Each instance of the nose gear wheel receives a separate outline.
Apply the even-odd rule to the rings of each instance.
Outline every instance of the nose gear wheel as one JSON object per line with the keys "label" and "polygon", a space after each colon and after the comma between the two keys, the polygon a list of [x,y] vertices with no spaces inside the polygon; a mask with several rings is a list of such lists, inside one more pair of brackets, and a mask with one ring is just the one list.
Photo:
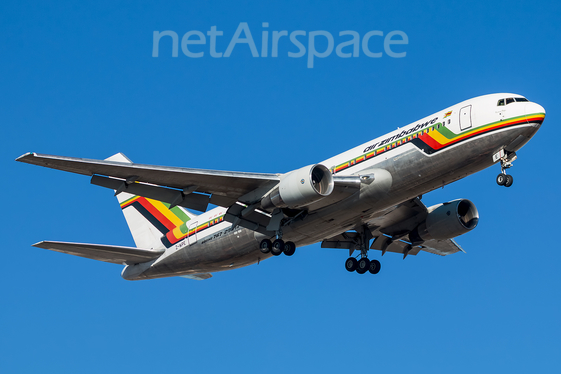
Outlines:
{"label": "nose gear wheel", "polygon": [[501,156],[500,162],[501,168],[501,172],[496,178],[496,183],[500,186],[510,187],[513,183],[513,177],[505,172],[507,169],[513,166],[512,163],[517,158],[516,153],[512,152],[506,154],[502,158]]}

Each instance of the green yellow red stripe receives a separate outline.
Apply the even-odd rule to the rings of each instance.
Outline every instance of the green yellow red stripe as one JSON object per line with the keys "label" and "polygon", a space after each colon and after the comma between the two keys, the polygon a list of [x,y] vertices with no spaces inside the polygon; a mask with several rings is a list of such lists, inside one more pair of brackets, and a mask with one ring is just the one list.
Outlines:
{"label": "green yellow red stripe", "polygon": [[[459,134],[454,133],[442,123],[437,123],[429,127],[408,135],[389,144],[386,144],[376,149],[330,169],[334,174],[355,165],[355,160],[369,159],[388,150],[396,148],[411,141],[416,145],[425,143],[433,152],[484,133],[519,124],[526,123],[542,122],[545,117],[545,113],[535,113],[535,114],[520,116],[503,121],[499,121],[491,123],[475,128],[470,131]],[[446,117],[450,114],[446,112]],[[415,143],[420,141],[423,143]]]}
{"label": "green yellow red stripe", "polygon": [[184,224],[168,232],[162,240],[164,244],[168,247],[180,241],[181,240],[199,233],[206,229],[224,221],[224,215],[221,216],[217,217],[191,228],[187,230],[187,223]]}

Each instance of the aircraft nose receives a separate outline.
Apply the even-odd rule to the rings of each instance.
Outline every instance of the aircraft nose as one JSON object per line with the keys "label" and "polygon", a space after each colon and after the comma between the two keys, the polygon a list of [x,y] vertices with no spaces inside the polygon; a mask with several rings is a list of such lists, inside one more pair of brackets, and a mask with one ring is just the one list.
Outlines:
{"label": "aircraft nose", "polygon": [[536,103],[530,102],[528,103],[526,103],[525,108],[526,115],[540,114],[545,115],[546,113],[545,109],[540,105]]}

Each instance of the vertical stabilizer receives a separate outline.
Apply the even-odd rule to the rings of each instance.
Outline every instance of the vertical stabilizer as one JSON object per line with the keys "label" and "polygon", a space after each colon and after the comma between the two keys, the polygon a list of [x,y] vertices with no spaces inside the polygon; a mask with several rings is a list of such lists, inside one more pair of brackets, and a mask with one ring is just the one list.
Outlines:
{"label": "vertical stabilizer", "polygon": [[[161,238],[167,233],[177,227],[197,216],[183,208],[178,206],[169,209],[169,204],[159,201],[122,192],[116,195],[136,245],[138,248],[151,249],[164,248]],[[105,160],[115,162],[132,163],[128,158],[121,153],[119,153]]]}

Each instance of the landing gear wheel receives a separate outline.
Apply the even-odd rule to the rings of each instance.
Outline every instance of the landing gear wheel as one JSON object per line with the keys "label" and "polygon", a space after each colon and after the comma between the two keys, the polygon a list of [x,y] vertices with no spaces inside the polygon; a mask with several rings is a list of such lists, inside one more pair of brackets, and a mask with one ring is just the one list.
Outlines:
{"label": "landing gear wheel", "polygon": [[377,260],[373,260],[370,262],[369,271],[372,274],[376,274],[380,271],[381,267],[381,265],[379,261]]}
{"label": "landing gear wheel", "polygon": [[513,177],[510,175],[506,175],[506,180],[504,184],[505,187],[510,187],[513,183]]}
{"label": "landing gear wheel", "polygon": [[500,186],[506,185],[505,184],[507,180],[507,175],[502,173],[500,173],[496,178],[496,183]]}
{"label": "landing gear wheel", "polygon": [[346,270],[350,272],[354,272],[357,268],[358,264],[358,262],[355,258],[351,257],[346,260],[345,265]]}
{"label": "landing gear wheel", "polygon": [[370,265],[370,260],[369,262],[368,258],[364,257],[365,258],[361,258],[358,262],[358,265],[356,271],[357,273],[362,274],[366,273],[369,269]]}
{"label": "landing gear wheel", "polygon": [[289,241],[284,244],[284,249],[283,251],[286,256],[292,256],[295,252],[296,248],[294,243],[290,241]]}
{"label": "landing gear wheel", "polygon": [[265,254],[269,253],[271,251],[272,245],[271,241],[269,239],[265,239],[261,241],[260,246],[260,251]]}
{"label": "landing gear wheel", "polygon": [[283,253],[284,247],[285,245],[282,239],[276,239],[272,244],[271,252],[274,256],[278,256]]}

